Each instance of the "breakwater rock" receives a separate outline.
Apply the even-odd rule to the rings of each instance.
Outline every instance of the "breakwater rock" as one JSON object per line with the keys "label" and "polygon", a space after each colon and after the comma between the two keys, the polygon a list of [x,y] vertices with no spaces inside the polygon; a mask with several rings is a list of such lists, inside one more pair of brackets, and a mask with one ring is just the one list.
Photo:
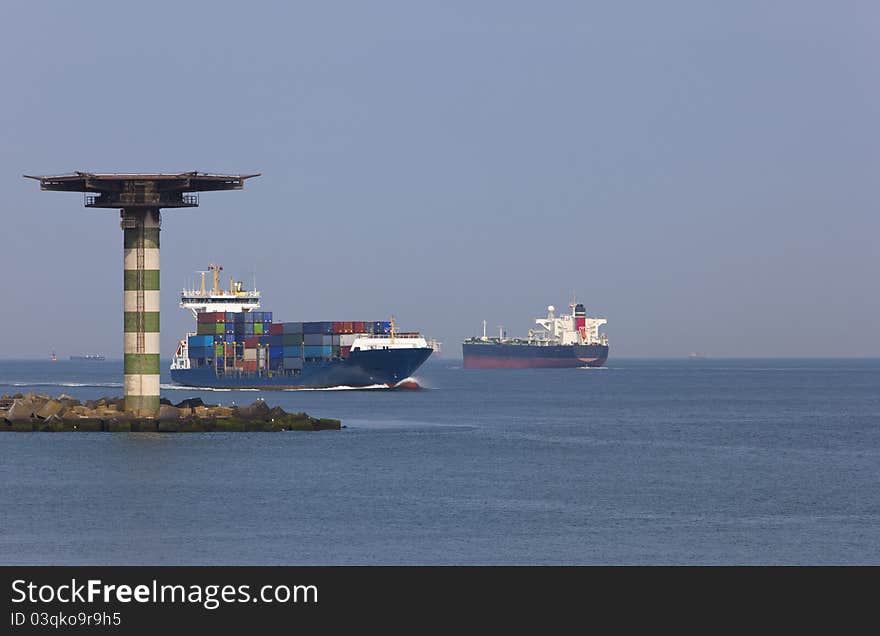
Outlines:
{"label": "breakwater rock", "polygon": [[288,413],[279,407],[270,407],[261,399],[247,406],[224,406],[204,404],[200,398],[187,399],[175,405],[163,398],[158,416],[154,418],[136,417],[124,411],[124,399],[109,397],[83,402],[64,394],[56,397],[31,393],[0,396],[0,431],[37,431],[54,432],[77,431],[140,432],[222,432],[281,431],[298,430],[302,431],[337,430],[341,428],[340,420],[312,417],[305,413]]}

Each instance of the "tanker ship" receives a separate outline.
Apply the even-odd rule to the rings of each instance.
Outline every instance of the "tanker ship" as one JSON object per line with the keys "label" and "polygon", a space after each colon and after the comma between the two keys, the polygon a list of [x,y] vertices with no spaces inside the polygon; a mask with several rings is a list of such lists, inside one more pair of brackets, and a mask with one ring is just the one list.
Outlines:
{"label": "tanker ship", "polygon": [[605,319],[587,317],[584,305],[573,301],[570,306],[571,313],[557,317],[553,305],[549,306],[547,317],[536,319],[537,328],[529,330],[527,338],[507,338],[502,326],[497,337],[487,337],[486,332],[486,322],[483,320],[483,336],[466,339],[463,346],[463,368],[534,368],[599,367],[606,362],[609,350],[607,336],[599,331],[599,327],[607,323]]}
{"label": "tanker ship", "polygon": [[[223,267],[211,264],[208,270],[201,272],[201,288],[182,290],[180,307],[189,310],[196,319],[196,330],[180,340],[171,364],[171,377],[174,382],[187,386],[213,388],[293,389],[338,387],[413,386],[406,381],[427,359],[433,351],[426,338],[416,332],[398,332],[394,321],[348,321],[274,322],[272,312],[261,311],[261,293],[255,289],[246,291],[242,282],[231,280],[229,290],[219,288],[219,273]],[[204,276],[213,273],[213,288],[206,290]]]}

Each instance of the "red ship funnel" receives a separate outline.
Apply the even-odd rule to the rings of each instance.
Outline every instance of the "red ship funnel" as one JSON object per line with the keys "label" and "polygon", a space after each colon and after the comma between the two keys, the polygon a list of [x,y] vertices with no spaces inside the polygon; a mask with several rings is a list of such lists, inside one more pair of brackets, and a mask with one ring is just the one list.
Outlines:
{"label": "red ship funnel", "polygon": [[586,311],[583,304],[578,303],[574,308],[574,319],[575,327],[579,333],[582,339],[586,340]]}

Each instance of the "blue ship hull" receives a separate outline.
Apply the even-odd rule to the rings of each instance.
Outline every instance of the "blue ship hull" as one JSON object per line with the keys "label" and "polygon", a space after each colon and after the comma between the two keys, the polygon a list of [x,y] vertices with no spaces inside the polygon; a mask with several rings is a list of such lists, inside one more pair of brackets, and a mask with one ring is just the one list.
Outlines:
{"label": "blue ship hull", "polygon": [[432,352],[431,348],[407,348],[378,350],[352,351],[346,359],[330,359],[304,362],[301,372],[296,375],[289,375],[283,370],[269,374],[265,372],[247,372],[236,370],[217,371],[212,365],[189,369],[171,369],[171,377],[174,382],[187,386],[213,388],[247,388],[270,389],[321,388],[342,386],[363,387],[383,384],[392,386],[409,377],[425,362]]}
{"label": "blue ship hull", "polygon": [[463,368],[566,368],[587,366],[594,367],[602,366],[608,358],[609,349],[607,345],[592,344],[588,345],[557,345],[543,346],[524,344],[465,342],[463,346]]}

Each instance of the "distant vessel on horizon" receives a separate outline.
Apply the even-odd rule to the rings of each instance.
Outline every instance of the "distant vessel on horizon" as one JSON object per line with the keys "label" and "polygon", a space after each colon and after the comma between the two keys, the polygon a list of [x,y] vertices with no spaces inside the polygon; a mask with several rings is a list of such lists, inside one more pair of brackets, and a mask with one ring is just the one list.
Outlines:
{"label": "distant vessel on horizon", "polygon": [[692,352],[688,354],[688,358],[691,359],[701,359],[706,357],[706,353],[696,352]]}
{"label": "distant vessel on horizon", "polygon": [[68,358],[73,361],[105,361],[105,356],[98,354],[87,354],[79,356],[73,355]]}
{"label": "distant vessel on horizon", "polygon": [[55,351],[53,350],[50,354],[50,361],[55,362],[57,362],[57,356]]}

